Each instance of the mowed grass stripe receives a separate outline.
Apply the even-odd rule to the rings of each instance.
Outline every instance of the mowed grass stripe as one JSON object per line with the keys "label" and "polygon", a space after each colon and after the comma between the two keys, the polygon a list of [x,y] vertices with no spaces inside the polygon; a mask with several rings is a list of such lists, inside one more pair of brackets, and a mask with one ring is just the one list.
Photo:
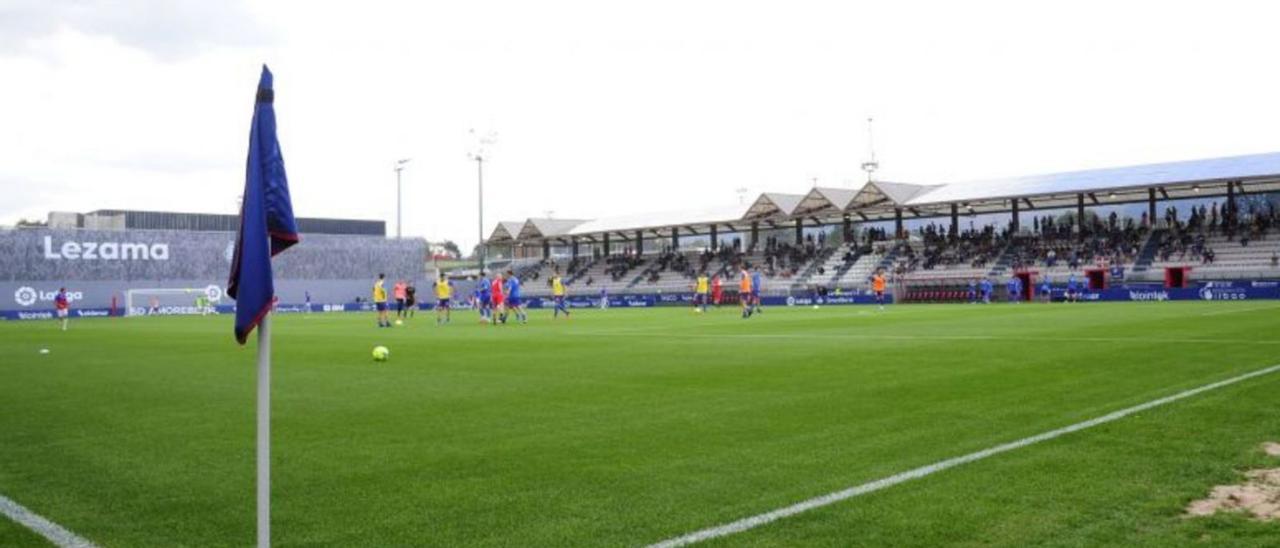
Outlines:
{"label": "mowed grass stripe", "polygon": [[962,465],[970,463],[1115,421],[1137,413],[1241,382],[1280,371],[1280,364],[1192,389],[1117,411],[1092,419],[972,453],[952,458],[832,493],[825,494],[781,508],[725,524],[705,529],[653,544],[650,548],[674,548],[740,533],[789,517],[918,479]]}
{"label": "mowed grass stripe", "polygon": [[[1159,339],[1249,340],[1251,334],[1273,332],[1278,322],[1268,314],[1227,314],[1207,322],[1197,315],[1228,303],[1156,303],[1127,305],[903,306],[872,316],[865,307],[775,308],[745,322],[731,308],[697,316],[686,309],[576,311],[571,322],[551,322],[549,312],[536,312],[529,326],[484,327],[459,313],[453,325],[438,328],[421,315],[403,329],[377,330],[371,315],[281,316],[276,321],[274,398],[276,539],[283,544],[485,546],[520,542],[527,545],[633,545],[733,519],[1071,423],[1275,362],[1271,346],[1226,343],[1162,344]],[[103,545],[244,545],[252,542],[253,350],[230,343],[230,318],[139,319],[135,321],[83,321],[63,335],[42,322],[0,325],[0,379],[0,423],[0,490]],[[780,339],[758,342],[729,337],[586,336],[584,332],[637,328],[659,333],[995,336],[995,340]],[[1016,341],[1016,337],[1113,337],[1124,341],[1037,343]],[[392,361],[374,365],[368,351],[377,343],[392,348]]]}

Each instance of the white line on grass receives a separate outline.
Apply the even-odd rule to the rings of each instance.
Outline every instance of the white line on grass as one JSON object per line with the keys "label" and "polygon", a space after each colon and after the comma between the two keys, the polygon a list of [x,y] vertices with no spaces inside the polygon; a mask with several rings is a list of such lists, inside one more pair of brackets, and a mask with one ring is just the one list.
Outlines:
{"label": "white line on grass", "polygon": [[93,543],[33,512],[7,497],[0,495],[0,513],[21,525],[42,536],[55,545],[64,548],[97,548]]}
{"label": "white line on grass", "polygon": [[571,335],[606,336],[641,336],[671,338],[758,339],[843,339],[866,340],[943,341],[986,341],[1053,342],[1106,342],[1129,343],[1171,344],[1209,344],[1214,343],[1244,345],[1280,345],[1280,340],[1198,338],[1168,338],[1156,339],[1141,337],[1046,337],[978,335],[897,335],[889,334],[823,333],[651,333],[621,329],[613,330],[576,331]]}
{"label": "white line on grass", "polygon": [[1228,314],[1250,312],[1280,308],[1280,305],[1271,305],[1267,306],[1263,306],[1243,308],[1238,308],[1218,310],[1202,313],[1201,316],[1210,316]]}
{"label": "white line on grass", "polygon": [[1136,413],[1254,378],[1280,371],[1280,364],[1265,368],[1154,400],[1082,422],[965,455],[945,460],[867,483],[817,497],[775,510],[691,533],[654,544],[648,548],[673,548],[742,532],[788,517],[893,486],[965,464],[1114,421]]}

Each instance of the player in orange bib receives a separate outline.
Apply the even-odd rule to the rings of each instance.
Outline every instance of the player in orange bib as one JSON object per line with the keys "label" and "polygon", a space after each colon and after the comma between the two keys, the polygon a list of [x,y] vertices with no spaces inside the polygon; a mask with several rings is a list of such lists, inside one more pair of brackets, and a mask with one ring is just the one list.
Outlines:
{"label": "player in orange bib", "polygon": [[742,307],[742,319],[750,318],[753,310],[752,303],[752,277],[744,265],[740,270],[739,291],[739,296]]}
{"label": "player in orange bib", "polygon": [[879,269],[872,277],[872,288],[875,295],[876,301],[880,310],[884,310],[884,297],[886,282],[883,269]]}

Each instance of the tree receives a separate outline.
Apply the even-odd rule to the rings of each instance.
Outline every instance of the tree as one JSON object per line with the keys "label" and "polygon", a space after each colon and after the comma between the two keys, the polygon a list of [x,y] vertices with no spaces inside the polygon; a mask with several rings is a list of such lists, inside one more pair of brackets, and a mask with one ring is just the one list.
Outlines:
{"label": "tree", "polygon": [[445,240],[441,245],[449,256],[454,259],[460,259],[462,256],[460,249],[454,241],[450,240]]}

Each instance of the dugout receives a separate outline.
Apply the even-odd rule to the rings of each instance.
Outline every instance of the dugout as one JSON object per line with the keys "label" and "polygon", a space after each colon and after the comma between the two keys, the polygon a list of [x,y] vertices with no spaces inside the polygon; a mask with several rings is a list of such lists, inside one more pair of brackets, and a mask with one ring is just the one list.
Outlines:
{"label": "dugout", "polygon": [[1107,269],[1103,268],[1091,268],[1084,271],[1087,282],[1087,286],[1089,290],[1098,291],[1107,289]]}
{"label": "dugout", "polygon": [[1189,281],[1191,267],[1179,266],[1177,267],[1165,267],[1165,288],[1186,288]]}

